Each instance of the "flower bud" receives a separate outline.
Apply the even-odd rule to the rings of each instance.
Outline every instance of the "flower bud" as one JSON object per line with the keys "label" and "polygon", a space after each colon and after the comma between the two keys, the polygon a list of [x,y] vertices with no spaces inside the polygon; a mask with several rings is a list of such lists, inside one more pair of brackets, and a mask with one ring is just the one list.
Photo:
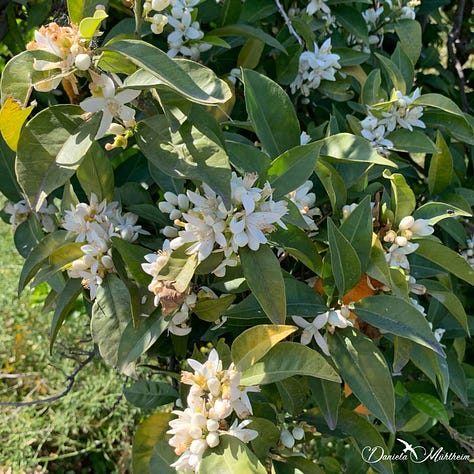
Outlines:
{"label": "flower bud", "polygon": [[88,54],[82,53],[83,54],[78,54],[75,59],[75,65],[79,70],[84,71],[88,70],[91,65],[92,62],[90,57]]}

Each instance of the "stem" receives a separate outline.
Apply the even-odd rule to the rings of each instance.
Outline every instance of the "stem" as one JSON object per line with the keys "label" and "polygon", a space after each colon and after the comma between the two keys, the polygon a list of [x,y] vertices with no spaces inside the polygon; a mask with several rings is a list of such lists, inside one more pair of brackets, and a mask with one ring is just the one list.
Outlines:
{"label": "stem", "polygon": [[275,0],[275,2],[288,28],[290,33],[296,38],[299,44],[303,47],[304,43],[302,39],[299,35],[295,30],[289,17],[280,1],[281,0]]}

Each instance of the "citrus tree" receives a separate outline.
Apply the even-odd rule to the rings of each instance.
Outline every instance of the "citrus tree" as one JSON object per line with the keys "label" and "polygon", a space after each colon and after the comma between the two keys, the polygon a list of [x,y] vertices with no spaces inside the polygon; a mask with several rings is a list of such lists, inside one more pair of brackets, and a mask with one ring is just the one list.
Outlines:
{"label": "citrus tree", "polygon": [[[135,473],[230,473],[409,472],[441,466],[459,472],[474,450],[472,412],[474,368],[467,363],[474,285],[472,225],[474,120],[470,114],[468,47],[461,48],[470,8],[463,2],[451,7],[442,1],[250,0],[149,0],[132,2],[77,0],[37,21],[53,2],[39,1],[7,7],[5,43],[12,56],[1,75],[0,147],[1,191],[9,200],[2,216],[14,226],[16,248],[25,259],[18,290],[47,282],[51,289],[44,308],[51,312],[50,350],[72,307],[81,299],[90,318],[90,333],[102,360],[130,378],[124,392],[127,401],[143,409],[158,409],[137,428],[133,450],[133,468]],[[336,443],[329,456],[325,439]]]}

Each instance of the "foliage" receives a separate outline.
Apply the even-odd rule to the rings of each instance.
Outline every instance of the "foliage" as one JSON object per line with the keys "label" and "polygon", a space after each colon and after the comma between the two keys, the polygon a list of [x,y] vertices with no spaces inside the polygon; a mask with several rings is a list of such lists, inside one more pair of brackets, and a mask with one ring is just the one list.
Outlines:
{"label": "foliage", "polygon": [[[50,332],[51,351],[78,302],[83,298],[93,341],[104,362],[134,380],[123,390],[128,401],[145,410],[175,404],[177,410],[154,413],[138,427],[133,448],[133,472],[334,472],[343,467],[346,471],[411,472],[421,455],[426,470],[438,463],[461,472],[474,449],[470,404],[473,373],[469,361],[474,285],[472,221],[474,118],[469,114],[471,97],[455,43],[462,37],[466,12],[459,7],[451,25],[441,2],[382,2],[375,7],[364,2],[331,1],[149,0],[134,2],[68,2],[69,26],[52,22],[36,31],[25,52],[15,50],[1,77],[1,192],[9,199],[4,216],[15,228],[15,245],[25,260],[18,290],[48,283],[47,308],[54,308]],[[337,447],[351,437],[354,447],[331,464],[320,436],[337,438]],[[448,69],[441,67],[437,41],[448,31]],[[445,71],[455,71],[457,87],[444,87]],[[437,447],[451,459],[429,455]]]}
{"label": "foliage", "polygon": [[[95,465],[94,472],[125,472],[131,461],[131,449],[129,445],[134,427],[140,415],[137,410],[130,409],[125,400],[119,400],[123,383],[112,370],[97,359],[81,371],[69,396],[50,404],[43,404],[27,407],[2,406],[0,418],[1,457],[0,472],[6,472],[10,467],[14,473],[41,466],[46,470],[60,472],[86,470]],[[49,315],[39,315],[47,292],[46,284],[40,285],[33,290],[28,289],[18,299],[15,281],[21,269],[23,259],[14,253],[13,239],[8,226],[1,221],[0,226],[1,260],[2,276],[1,280],[2,328],[0,332],[1,381],[1,401],[7,403],[42,399],[64,390],[64,373],[69,374],[74,368],[76,362],[57,353],[50,357],[46,335],[50,325]],[[91,344],[80,343],[87,333],[81,308],[77,305],[60,337],[61,352],[67,354],[66,347],[89,349]]]}

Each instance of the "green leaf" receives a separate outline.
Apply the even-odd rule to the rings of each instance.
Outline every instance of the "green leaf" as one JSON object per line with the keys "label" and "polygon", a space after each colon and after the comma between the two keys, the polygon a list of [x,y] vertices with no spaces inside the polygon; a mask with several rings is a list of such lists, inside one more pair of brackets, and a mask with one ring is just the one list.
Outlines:
{"label": "green leaf", "polygon": [[395,24],[395,30],[400,40],[401,47],[405,53],[410,59],[413,65],[415,65],[420,55],[422,47],[422,32],[420,23],[416,20],[404,19],[399,19]]}
{"label": "green leaf", "polygon": [[456,139],[470,145],[474,145],[474,130],[471,124],[465,117],[457,115],[453,113],[447,112],[440,110],[425,109],[423,116],[423,121],[428,128],[439,129],[444,130]]}
{"label": "green leaf", "polygon": [[199,466],[199,474],[214,474],[218,473],[233,474],[266,474],[267,472],[264,466],[260,463],[258,459],[246,445],[234,436],[224,435],[219,438],[220,442],[216,448],[206,451]]}
{"label": "green leaf", "polygon": [[97,5],[102,5],[107,6],[108,0],[103,1],[101,0],[68,0],[67,3],[68,11],[71,22],[75,24],[79,24],[83,18],[93,16],[96,10]]}
{"label": "green leaf", "polygon": [[105,199],[110,202],[114,192],[114,174],[112,165],[109,159],[104,152],[102,148],[98,143],[94,143],[84,158],[77,171],[77,177],[82,188],[89,198],[93,192],[97,195],[99,202]]}
{"label": "green leaf", "polygon": [[0,181],[0,192],[8,199],[14,202],[18,202],[22,199],[21,190],[17,182],[17,179],[15,173],[15,154],[8,146],[0,133],[0,174],[2,178]]}
{"label": "green leaf", "polygon": [[404,299],[395,296],[385,295],[376,295],[364,299],[355,304],[354,312],[359,317],[370,324],[384,330],[389,333],[404,337],[433,350],[444,357],[444,352],[440,344],[435,338],[431,329],[426,319],[411,303]]}
{"label": "green leaf", "polygon": [[339,63],[342,67],[346,67],[353,66],[361,64],[365,62],[370,58],[369,54],[349,48],[344,47],[332,48],[331,52],[340,56]]}
{"label": "green leaf", "polygon": [[366,196],[343,222],[339,230],[346,238],[355,250],[361,264],[361,272],[365,271],[371,253],[373,228],[372,216],[372,212],[370,204],[370,196]]}
{"label": "green leaf", "polygon": [[125,368],[131,363],[135,361],[151,347],[166,329],[168,325],[161,314],[161,311],[156,311],[146,318],[140,318],[140,323],[138,328],[134,328],[133,321],[128,322],[121,335],[118,343],[117,362],[117,366],[121,369]]}
{"label": "green leaf", "polygon": [[453,159],[449,148],[441,133],[437,131],[436,145],[439,151],[439,152],[433,154],[431,159],[428,176],[428,187],[431,195],[436,195],[442,193],[451,183],[454,171],[453,163]]}
{"label": "green leaf", "polygon": [[339,133],[328,137],[308,145],[314,147],[321,146],[320,155],[328,157],[345,162],[362,162],[368,164],[377,164],[392,167],[397,166],[391,161],[384,158],[376,152],[367,140],[362,137],[353,135],[348,133]]}
{"label": "green leaf", "polygon": [[[232,97],[231,92],[226,82],[219,79],[215,73],[209,68],[194,61],[181,58],[177,58],[172,60],[192,78],[193,82],[210,97],[219,103],[224,103]],[[122,88],[142,89],[155,88],[163,89],[160,92],[160,99],[162,93],[170,86],[154,73],[144,69],[140,69],[126,78]],[[181,100],[183,100],[181,96],[177,95]],[[164,87],[166,83],[166,89]]]}
{"label": "green leaf", "polygon": [[313,172],[317,157],[317,152],[315,153],[314,147],[303,145],[288,150],[273,160],[273,161],[267,172],[267,177],[274,190],[273,198],[277,200],[283,197],[287,194],[295,190],[307,180]]}
{"label": "green leaf", "polygon": [[[152,45],[139,40],[118,40],[104,46],[101,50],[116,52],[122,55],[141,68],[154,75],[165,85],[192,101],[206,105],[217,104],[225,102],[230,98],[230,91],[225,84],[221,84],[218,89],[225,92],[225,96],[215,97],[210,95],[198,86],[190,76],[179,64],[158,48]],[[196,71],[204,67],[197,66]]]}
{"label": "green leaf", "polygon": [[228,157],[219,140],[210,129],[203,124],[184,123],[177,132],[173,133],[169,130],[167,119],[163,116],[157,115],[138,123],[137,134],[137,142],[144,155],[154,165],[170,176],[178,178],[195,179],[205,183],[222,196],[225,203],[230,203],[230,182],[231,172]]}
{"label": "green leaf", "polygon": [[222,26],[236,22],[239,18],[242,7],[242,4],[240,0],[224,0],[221,11],[218,24]]}
{"label": "green leaf", "polygon": [[472,285],[474,285],[474,270],[461,255],[442,244],[429,240],[421,239],[416,241],[419,245],[416,251],[416,254],[438,265],[449,272]]}
{"label": "green leaf", "polygon": [[172,463],[176,461],[176,455],[173,448],[169,445],[166,437],[162,436],[158,440],[153,447],[152,453],[151,457],[149,461],[149,471],[142,471],[144,470],[134,471],[135,472],[146,473],[155,474],[153,473],[166,474],[176,474],[176,470],[174,468],[170,467]]}
{"label": "green leaf", "polygon": [[349,290],[355,286],[362,276],[361,262],[355,249],[339,229],[335,225],[330,217],[328,220],[328,229],[329,247],[333,276],[340,295],[345,295]]}
{"label": "green leaf", "polygon": [[394,343],[393,372],[395,374],[399,374],[409,361],[412,353],[413,342],[408,339],[394,335],[393,337]]}
{"label": "green leaf", "polygon": [[251,38],[263,41],[266,44],[281,51],[286,54],[286,51],[282,44],[273,37],[266,33],[262,30],[245,24],[236,24],[232,25],[228,25],[212,30],[207,33],[211,36],[227,37],[228,36],[241,36],[247,38]]}
{"label": "green leaf", "polygon": [[16,165],[16,172],[19,183],[33,208],[39,209],[47,195],[65,183],[73,175],[75,170],[70,167],[63,167],[56,162],[56,157],[69,137],[75,133],[77,129],[83,122],[81,116],[84,112],[78,106],[64,105],[56,105],[43,110],[30,120],[23,128],[18,145]]}
{"label": "green leaf", "polygon": [[406,94],[407,88],[404,78],[401,72],[397,66],[393,61],[386,57],[378,53],[374,53],[383,68],[391,81],[394,88],[399,91],[403,94]]}
{"label": "green leaf", "polygon": [[419,345],[414,345],[412,349],[411,357],[410,357],[414,365],[419,368],[438,389],[443,402],[446,403],[449,386],[450,375],[448,365],[445,357],[443,357],[424,347]]}
{"label": "green leaf", "polygon": [[259,459],[264,459],[268,454],[269,450],[277,445],[280,437],[280,430],[269,419],[257,417],[252,417],[252,421],[248,428],[258,431],[258,436],[250,442],[253,451]]}
{"label": "green leaf", "polygon": [[242,375],[241,384],[245,386],[260,384],[267,384],[275,382],[297,375],[303,375],[314,377],[321,378],[335,382],[340,382],[339,376],[320,353],[306,346],[299,343],[289,342],[281,342],[273,347],[269,352],[255,364],[244,371]]}
{"label": "green leaf", "polygon": [[385,169],[383,176],[390,181],[392,193],[392,209],[395,214],[394,223],[397,225],[404,217],[412,215],[416,205],[416,200],[415,195],[411,187],[407,183],[404,176],[398,172],[393,174],[389,171]]}
{"label": "green leaf", "polygon": [[445,307],[448,312],[457,320],[468,336],[469,336],[469,330],[467,316],[462,303],[456,295],[449,288],[438,282],[433,280],[419,280],[416,282],[425,286],[429,295],[438,300],[441,305]]}
{"label": "green leaf", "polygon": [[435,202],[429,202],[421,206],[412,214],[415,219],[425,219],[429,220],[429,224],[433,225],[444,219],[454,217],[454,216],[471,217],[472,214],[451,204],[446,203],[437,201]]}
{"label": "green leaf", "polygon": [[251,70],[244,70],[242,74],[243,78],[247,111],[256,133],[267,153],[273,158],[300,144],[300,128],[294,107],[290,99],[283,89],[269,78]]}
{"label": "green leaf", "polygon": [[226,140],[226,147],[229,153],[230,160],[232,164],[242,175],[246,173],[257,173],[258,176],[265,176],[272,160],[256,146],[230,140]]}
{"label": "green leaf", "polygon": [[338,383],[322,379],[314,378],[308,378],[307,380],[312,396],[322,413],[328,426],[331,430],[335,429],[338,423],[339,406],[341,399],[341,385]]}
{"label": "green leaf", "polygon": [[391,286],[391,277],[390,270],[387,263],[385,256],[386,254],[378,237],[373,233],[372,240],[372,245],[370,255],[370,257],[366,271],[369,276],[383,283],[388,286]]}
{"label": "green leaf", "polygon": [[44,236],[41,226],[35,215],[30,214],[27,219],[16,227],[14,234],[14,240],[15,246],[18,252],[23,258],[27,258],[30,253],[38,244]]}
{"label": "green leaf", "polygon": [[[287,314],[293,316],[312,316],[327,311],[327,307],[319,294],[306,284],[291,277],[292,278],[284,278],[286,297]],[[263,323],[263,312],[261,307],[253,294],[250,294],[246,299],[227,310],[225,314],[233,325],[241,325],[246,326],[256,323],[257,318],[262,317]]]}
{"label": "green leaf", "polygon": [[[381,451],[388,454],[390,450],[387,446],[384,439],[376,427],[369,421],[365,418],[345,409],[341,409],[338,421],[338,427],[351,438],[356,445],[365,461],[375,470],[383,474],[391,474],[394,472],[390,459],[380,458]],[[375,451],[375,455],[370,459],[370,453],[373,447],[378,447],[382,448]]]}
{"label": "green leaf", "polygon": [[375,415],[391,432],[395,432],[395,407],[394,390],[390,371],[383,355],[372,340],[353,328],[336,329],[333,335],[328,335],[328,343],[333,360],[343,379],[349,385],[353,392],[365,407]]}
{"label": "green leaf", "polygon": [[449,387],[459,398],[466,407],[469,405],[469,401],[467,391],[466,375],[454,349],[450,349],[447,353],[447,361],[450,375],[449,380]]}
{"label": "green leaf", "polygon": [[409,393],[410,402],[421,412],[426,414],[433,418],[442,422],[447,425],[449,425],[449,417],[447,412],[443,404],[434,396],[427,393]]}
{"label": "green leaf", "polygon": [[53,75],[60,75],[60,70],[46,71],[36,71],[33,66],[35,59],[56,62],[60,59],[49,52],[40,50],[33,50],[29,51],[24,51],[12,58],[6,65],[2,72],[0,80],[1,99],[2,105],[10,97],[14,98],[24,106],[28,103],[34,84],[42,80],[46,80]]}
{"label": "green leaf", "polygon": [[337,21],[349,32],[365,43],[368,43],[368,31],[367,24],[359,10],[351,6],[345,5],[331,5],[331,14],[335,16]]}
{"label": "green leaf", "polygon": [[179,395],[175,390],[167,383],[144,380],[139,380],[129,386],[124,388],[123,393],[128,402],[137,407],[143,409],[149,409],[175,402]]}
{"label": "green leaf", "polygon": [[58,231],[48,234],[42,239],[36,247],[32,249],[25,261],[21,272],[18,287],[18,293],[21,293],[25,287],[38,271],[44,263],[55,250],[65,242],[67,234],[67,231],[63,230],[58,230]]}
{"label": "green leaf", "polygon": [[50,353],[52,353],[53,345],[65,319],[72,309],[79,295],[82,291],[83,287],[80,279],[69,279],[66,284],[62,292],[60,293],[56,304],[50,331]]}
{"label": "green leaf", "polygon": [[92,308],[91,329],[91,333],[94,343],[98,345],[99,351],[102,357],[107,364],[115,368],[118,364],[119,346],[122,335],[131,318],[129,293],[124,283],[114,274],[109,274],[104,279],[97,291],[97,295]]}
{"label": "green leaf", "polygon": [[297,330],[298,328],[294,326],[284,325],[257,325],[242,332],[234,341],[231,348],[232,359],[238,370],[243,371],[251,366],[260,359],[275,345]]}
{"label": "green leaf", "polygon": [[262,40],[253,38],[249,38],[246,42],[242,47],[239,53],[237,60],[237,66],[243,68],[253,69],[257,67],[262,55],[265,45],[265,44]]}
{"label": "green leaf", "polygon": [[375,104],[381,100],[385,100],[386,98],[383,94],[381,87],[381,78],[380,69],[377,68],[372,70],[369,74],[365,82],[362,87],[361,96],[362,103],[369,106]]}
{"label": "green leaf", "polygon": [[275,243],[279,246],[283,247],[287,252],[317,274],[321,274],[322,264],[322,260],[314,243],[303,230],[291,224],[287,224],[287,230],[279,229],[271,233],[269,237],[270,241]]}
{"label": "green leaf", "polygon": [[322,380],[311,377],[308,378],[304,377],[290,377],[275,383],[279,393],[283,410],[291,415],[295,416],[301,413],[306,406],[308,395],[308,388],[306,384],[306,380]]}
{"label": "green leaf", "polygon": [[341,208],[347,202],[347,192],[346,185],[342,177],[332,165],[319,158],[316,163],[315,169],[315,173],[323,185],[328,196],[333,209]]}
{"label": "green leaf", "polygon": [[214,322],[215,321],[222,316],[235,299],[235,295],[226,295],[219,298],[213,298],[199,299],[193,309],[193,313],[194,313],[202,320],[210,322]]}
{"label": "green leaf", "polygon": [[241,261],[243,272],[249,287],[257,300],[270,320],[275,324],[284,324],[286,319],[286,302],[285,287],[279,261],[268,245],[261,245],[257,251],[253,251],[246,247],[239,248],[239,254]]}
{"label": "green leaf", "polygon": [[[166,432],[169,428],[169,423],[175,416],[170,413],[155,413],[144,420],[138,427],[134,437],[132,452],[132,468],[134,473],[147,474],[152,474],[150,467],[150,462],[155,444],[166,437]],[[166,466],[164,469],[160,468],[160,474],[171,474],[176,471],[173,469],[166,472]]]}
{"label": "green leaf", "polygon": [[425,134],[427,133],[415,129],[411,131],[407,129],[401,128],[389,133],[386,137],[389,140],[393,143],[392,150],[413,153],[436,153],[438,149],[431,139]]}

